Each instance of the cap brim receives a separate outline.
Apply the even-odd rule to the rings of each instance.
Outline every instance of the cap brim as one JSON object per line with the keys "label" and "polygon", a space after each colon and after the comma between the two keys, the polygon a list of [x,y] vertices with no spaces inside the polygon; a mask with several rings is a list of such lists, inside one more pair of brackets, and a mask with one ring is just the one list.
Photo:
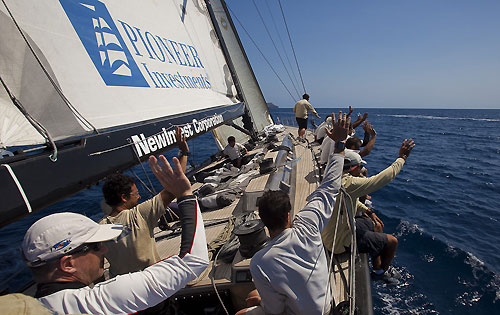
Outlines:
{"label": "cap brim", "polygon": [[89,239],[84,243],[90,243],[106,241],[110,240],[115,238],[121,234],[123,228],[122,225],[116,224],[107,224],[103,225],[100,225],[98,231]]}
{"label": "cap brim", "polygon": [[361,160],[360,163],[363,164],[367,164],[367,162],[363,160]]}

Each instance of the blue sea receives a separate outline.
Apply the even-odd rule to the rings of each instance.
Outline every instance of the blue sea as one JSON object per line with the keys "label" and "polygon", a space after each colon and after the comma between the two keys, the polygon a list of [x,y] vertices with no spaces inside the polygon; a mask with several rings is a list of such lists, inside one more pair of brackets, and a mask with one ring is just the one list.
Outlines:
{"label": "blue sea", "polygon": [[[368,112],[368,119],[377,131],[377,139],[372,153],[365,158],[369,174],[375,174],[389,166],[396,159],[402,140],[411,138],[415,140],[416,146],[409,157],[402,171],[392,183],[371,195],[377,215],[385,222],[385,232],[393,234],[399,239],[399,247],[393,264],[402,274],[401,284],[393,286],[372,282],[372,289],[375,314],[500,314],[500,110],[387,109],[356,109],[353,115]],[[101,216],[100,203],[102,199],[99,185],[90,188],[64,201],[29,216],[0,230],[0,288],[19,289],[30,277],[19,255],[19,245],[28,227],[39,218],[48,214],[63,211],[77,211],[98,220]],[[200,163],[216,151],[215,146],[209,135],[204,135],[189,142],[195,163]],[[292,110],[282,108],[271,111],[275,120],[285,124],[296,125]],[[338,109],[321,109],[317,110],[322,117]],[[145,179],[142,167],[132,169],[140,178]],[[142,197],[148,199],[148,192],[138,184]],[[360,128],[357,134],[362,138],[363,132]]]}

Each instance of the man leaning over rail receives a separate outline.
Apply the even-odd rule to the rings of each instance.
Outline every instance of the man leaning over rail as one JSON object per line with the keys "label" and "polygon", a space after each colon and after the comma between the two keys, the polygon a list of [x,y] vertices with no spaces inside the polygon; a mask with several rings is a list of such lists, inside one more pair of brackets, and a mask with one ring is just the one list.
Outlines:
{"label": "man leaning over rail", "polygon": [[74,213],[60,213],[47,216],[37,221],[28,229],[22,244],[23,255],[32,272],[37,285],[36,297],[47,307],[58,313],[67,314],[83,313],[88,314],[130,314],[160,303],[200,275],[209,264],[204,226],[197,200],[192,194],[190,183],[182,171],[179,159],[172,158],[176,169],[172,169],[165,156],[160,156],[161,164],[153,155],[149,161],[151,168],[163,187],[177,197],[181,218],[182,230],[180,254],[163,260],[141,271],[119,276],[91,287],[90,285],[103,274],[104,258],[107,248],[101,242],[116,238],[121,232],[121,226],[109,224],[101,225],[82,215]]}
{"label": "man leaning over rail", "polygon": [[250,264],[250,270],[257,290],[261,298],[260,306],[239,312],[256,313],[262,309],[266,314],[319,314],[330,309],[331,292],[328,287],[328,265],[320,234],[330,218],[337,193],[339,192],[344,157],[343,152],[350,123],[350,119],[340,112],[338,119],[334,124],[333,129],[327,133],[337,144],[326,169],[324,178],[320,186],[308,197],[306,206],[297,214],[292,223],[290,199],[287,194],[281,191],[267,191],[259,200],[259,215],[268,229],[271,238],[265,247],[254,255]]}
{"label": "man leaning over rail", "polygon": [[[390,183],[396,177],[403,167],[407,158],[415,145],[412,139],[409,140],[405,139],[402,144],[399,151],[399,156],[393,164],[378,174],[370,177],[356,177],[363,167],[362,163],[364,162],[358,154],[352,151],[345,154],[346,158],[344,162],[344,172],[342,176],[342,186],[350,197],[346,199],[348,210],[353,219],[359,204],[359,197],[369,194],[377,190]],[[338,225],[337,231],[334,230],[337,223],[336,215],[333,216],[323,231],[322,236],[324,244],[327,249],[335,254],[343,253],[351,244],[351,235],[347,220],[347,216],[345,213],[340,218]],[[339,211],[340,203],[341,198],[337,198],[334,211],[335,214]],[[389,264],[383,264],[382,266],[386,271]],[[337,241],[332,247],[334,238]],[[362,208],[365,210],[369,208]]]}

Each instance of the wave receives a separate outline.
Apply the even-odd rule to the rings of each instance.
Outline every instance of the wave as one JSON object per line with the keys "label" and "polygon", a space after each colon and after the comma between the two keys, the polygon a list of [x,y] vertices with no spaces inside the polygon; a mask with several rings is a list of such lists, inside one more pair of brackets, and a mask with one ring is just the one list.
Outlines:
{"label": "wave", "polygon": [[[435,237],[417,225],[406,221],[399,220],[394,234],[399,240],[399,245],[393,265],[400,273],[402,277],[398,285],[392,286],[378,282],[374,282],[372,287],[374,299],[374,310],[376,314],[449,314],[496,314],[500,313],[500,276],[479,258],[472,254]],[[442,299],[444,289],[446,298]],[[386,220],[395,223],[393,219]]]}
{"label": "wave", "polygon": [[500,122],[500,119],[490,118],[482,118],[460,117],[454,117],[442,116],[420,115],[410,115],[396,114],[390,115],[378,114],[378,116],[382,116],[400,118],[410,118],[425,119],[429,119],[450,120],[463,120],[478,121],[499,122]]}

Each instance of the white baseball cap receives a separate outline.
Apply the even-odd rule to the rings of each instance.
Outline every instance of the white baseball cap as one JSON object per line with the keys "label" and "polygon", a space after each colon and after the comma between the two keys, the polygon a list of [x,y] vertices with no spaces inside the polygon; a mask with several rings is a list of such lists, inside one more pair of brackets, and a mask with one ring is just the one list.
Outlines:
{"label": "white baseball cap", "polygon": [[354,151],[345,149],[344,155],[345,153],[344,160],[344,166],[355,166],[361,164],[366,164],[366,162],[362,159],[360,155]]}
{"label": "white baseball cap", "polygon": [[50,215],[40,219],[31,226],[26,233],[22,243],[22,250],[24,258],[29,266],[35,266],[43,265],[48,261],[56,258],[61,257],[85,243],[92,243],[110,240],[121,234],[122,230],[122,225],[112,224],[100,225],[89,218],[83,215],[75,213],[65,212]]}

